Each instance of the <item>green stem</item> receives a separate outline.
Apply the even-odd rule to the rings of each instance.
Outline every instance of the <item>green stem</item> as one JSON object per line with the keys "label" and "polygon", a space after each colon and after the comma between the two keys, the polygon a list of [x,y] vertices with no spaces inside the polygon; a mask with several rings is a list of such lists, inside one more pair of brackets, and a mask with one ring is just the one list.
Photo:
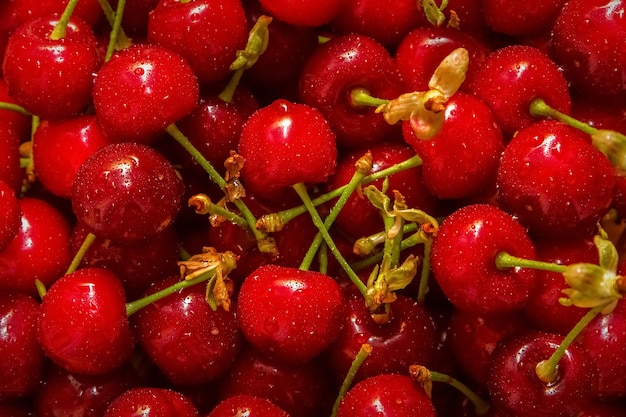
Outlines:
{"label": "green stem", "polygon": [[196,194],[191,197],[188,202],[188,205],[194,209],[197,214],[207,215],[214,215],[222,217],[228,221],[237,225],[243,228],[248,228],[248,224],[246,220],[226,208],[212,202],[209,197],[203,194]]}
{"label": "green stem", "polygon": [[77,4],[78,0],[69,0],[63,12],[53,30],[50,35],[50,40],[58,40],[63,38],[66,36],[66,32],[67,26],[75,8]]}
{"label": "green stem", "polygon": [[24,108],[23,107],[13,103],[5,102],[0,102],[0,109],[4,110],[8,110],[23,114],[23,115],[27,116],[31,116],[31,113],[29,112]]}
{"label": "green stem", "polygon": [[220,93],[217,97],[225,102],[230,103],[232,102],[235,92],[239,84],[245,70],[244,68],[241,68],[233,71],[232,75],[224,89]]}
{"label": "green stem", "polygon": [[105,62],[107,62],[111,57],[116,47],[121,29],[121,24],[125,6],[127,0],[118,0],[117,8],[115,14],[115,18],[112,27],[111,31],[108,45],[107,50],[105,56]]}
{"label": "green stem", "polygon": [[430,371],[430,376],[432,381],[445,383],[455,388],[470,400],[474,406],[476,415],[485,415],[489,410],[489,403],[484,400],[473,391],[466,385],[457,379],[449,375],[433,371]]}
{"label": "green stem", "polygon": [[350,388],[358,371],[364,362],[371,353],[372,351],[372,346],[368,344],[363,344],[360,349],[353,361],[349,370],[345,377],[339,392],[332,409],[331,417],[336,417],[338,409],[341,402]]}
{"label": "green stem", "polygon": [[65,274],[69,274],[77,270],[82,260],[89,249],[97,237],[92,233],[88,233],[74,257]]}
{"label": "green stem", "polygon": [[424,253],[423,257],[421,274],[420,279],[417,300],[418,304],[423,305],[425,301],[426,295],[429,289],[428,282],[429,284],[430,268],[431,262],[430,262],[432,246],[432,240],[428,239],[424,242]]}
{"label": "green stem", "polygon": [[496,255],[495,262],[496,266],[500,269],[513,268],[520,267],[547,271],[551,272],[562,273],[566,270],[566,266],[553,263],[532,260],[516,257],[505,252],[501,252]]}
{"label": "green stem", "polygon": [[[383,257],[383,253],[379,252],[360,261],[355,262],[350,264],[352,269],[356,271],[359,271],[371,266],[375,265],[381,261]],[[401,247],[401,251],[415,246],[421,244],[425,242],[420,233],[416,233],[402,240]],[[414,231],[416,227],[416,223],[410,223],[405,225],[403,229],[403,233]],[[379,232],[383,234],[386,232]]]}
{"label": "green stem", "polygon": [[[110,4],[107,0],[98,0],[107,21],[112,28],[115,24],[116,13],[112,8]],[[123,49],[131,45],[132,41],[128,38],[121,26],[117,37],[116,48],[118,50]]]}
{"label": "green stem", "polygon": [[588,134],[592,135],[598,132],[599,130],[585,123],[563,113],[549,106],[543,99],[537,98],[532,101],[530,105],[530,114],[537,117],[548,117],[567,124]]}
{"label": "green stem", "polygon": [[350,93],[350,101],[351,106],[356,107],[378,107],[381,105],[387,104],[391,101],[387,99],[382,99],[371,96],[369,92],[365,89],[361,88],[354,88]]}
{"label": "green stem", "polygon": [[322,241],[322,242],[319,249],[317,253],[318,254],[319,272],[326,274],[328,273],[328,248],[326,244]]}
{"label": "green stem", "polygon": [[304,184],[299,183],[292,186],[303,202],[311,217],[314,224],[321,233],[328,247],[350,279],[365,298],[367,291],[367,289],[365,285],[351,268],[335,244],[326,227],[309,196]]}

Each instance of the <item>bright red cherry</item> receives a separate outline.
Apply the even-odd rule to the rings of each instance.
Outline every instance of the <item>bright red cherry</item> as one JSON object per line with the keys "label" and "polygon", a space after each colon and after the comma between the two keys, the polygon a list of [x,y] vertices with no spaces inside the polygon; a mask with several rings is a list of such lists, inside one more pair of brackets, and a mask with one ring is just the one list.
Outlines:
{"label": "bright red cherry", "polygon": [[231,417],[235,416],[258,417],[290,417],[288,413],[267,399],[249,395],[237,395],[226,399],[222,401],[209,413],[207,417]]}
{"label": "bright red cherry", "polygon": [[320,26],[330,22],[339,12],[343,4],[343,0],[259,0],[263,8],[279,20],[298,26]]}
{"label": "bright red cherry", "polygon": [[190,398],[176,391],[167,388],[145,387],[130,388],[112,401],[102,417],[133,417],[137,416],[139,411],[141,417],[199,417],[199,413]]}
{"label": "bright red cherry", "polygon": [[4,251],[10,243],[18,234],[21,222],[21,213],[20,204],[14,191],[4,181],[0,180],[0,212],[4,214],[1,220],[0,218],[0,252]]}
{"label": "bright red cherry", "polygon": [[164,128],[189,114],[196,106],[199,96],[199,83],[188,63],[177,54],[163,47],[149,44],[137,44],[112,55],[110,60],[103,65],[96,75],[93,91],[93,102],[97,119],[107,136],[114,142],[136,141],[145,143],[154,141]]}
{"label": "bright red cherry", "polygon": [[97,151],[82,164],[76,175],[72,191],[72,208],[78,219],[98,236],[122,242],[134,241],[146,238],[163,230],[173,222],[179,210],[184,189],[182,183],[170,163],[154,149],[142,144],[130,143],[109,145]]}
{"label": "bright red cherry", "polygon": [[39,340],[44,351],[57,365],[69,371],[84,374],[104,374],[118,367],[128,359],[134,346],[133,336],[131,332],[126,311],[124,289],[118,277],[108,270],[100,268],[84,268],[64,276],[55,282],[48,290],[42,301],[38,332]]}

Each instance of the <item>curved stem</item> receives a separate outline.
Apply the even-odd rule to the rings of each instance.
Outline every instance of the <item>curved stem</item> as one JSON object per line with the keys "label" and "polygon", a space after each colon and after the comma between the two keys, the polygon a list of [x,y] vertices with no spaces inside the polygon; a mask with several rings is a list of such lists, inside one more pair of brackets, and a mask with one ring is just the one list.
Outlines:
{"label": "curved stem", "polygon": [[389,103],[390,100],[377,98],[370,95],[369,91],[363,88],[355,88],[350,92],[349,101],[351,106],[356,107],[372,107],[376,108],[381,105]]}
{"label": "curved stem", "polygon": [[483,415],[487,413],[490,407],[488,403],[479,396],[466,385],[457,379],[449,375],[433,371],[430,371],[430,376],[432,381],[443,382],[455,388],[469,399],[474,406],[476,415]]}
{"label": "curved stem", "polygon": [[16,112],[22,114],[26,116],[31,116],[31,113],[29,112],[24,108],[23,107],[13,103],[5,102],[0,102],[0,109],[4,110],[8,110]]}
{"label": "curved stem", "polygon": [[360,349],[353,361],[349,370],[345,377],[339,392],[332,409],[331,417],[336,417],[338,409],[341,402],[352,385],[354,379],[358,371],[367,357],[371,354],[372,350],[372,346],[368,344],[363,344]]}
{"label": "curved stem", "polygon": [[514,268],[518,267],[542,270],[551,272],[562,273],[566,270],[566,266],[559,264],[526,259],[517,257],[504,252],[497,253],[495,260],[495,264],[499,269]]}
{"label": "curved stem", "polygon": [[575,128],[591,135],[596,134],[599,130],[589,125],[563,113],[549,106],[543,99],[537,98],[532,101],[529,108],[531,115],[539,117],[548,117],[567,124]]}
{"label": "curved stem", "polygon": [[97,237],[95,236],[92,232],[88,233],[76,254],[73,259],[66,272],[65,275],[69,274],[77,270],[82,260],[89,249]]}
{"label": "curved stem", "polygon": [[77,4],[78,0],[69,0],[63,12],[53,30],[50,35],[50,39],[55,40],[61,39],[65,37],[66,33],[67,26],[75,8]]}

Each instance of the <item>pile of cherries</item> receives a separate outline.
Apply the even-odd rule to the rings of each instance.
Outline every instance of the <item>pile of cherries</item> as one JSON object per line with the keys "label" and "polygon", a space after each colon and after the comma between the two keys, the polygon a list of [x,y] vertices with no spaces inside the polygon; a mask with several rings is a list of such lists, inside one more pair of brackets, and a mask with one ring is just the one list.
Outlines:
{"label": "pile of cherries", "polygon": [[626,279],[626,179],[626,0],[443,0],[70,0],[7,0],[0,4],[0,279],[0,416],[128,417],[133,416],[279,417],[516,416],[613,417],[626,415]]}

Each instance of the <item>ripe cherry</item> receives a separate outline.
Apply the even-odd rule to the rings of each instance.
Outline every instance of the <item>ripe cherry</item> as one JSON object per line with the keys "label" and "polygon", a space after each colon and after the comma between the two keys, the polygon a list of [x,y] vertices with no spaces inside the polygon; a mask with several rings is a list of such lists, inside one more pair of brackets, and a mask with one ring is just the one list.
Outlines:
{"label": "ripe cherry", "polygon": [[21,213],[20,204],[14,191],[4,181],[0,180],[0,211],[3,215],[2,219],[0,219],[0,252],[4,251],[10,243],[19,233],[21,221]]}
{"label": "ripe cherry", "polygon": [[198,411],[192,402],[187,396],[168,388],[146,387],[139,387],[129,389],[114,399],[102,417],[135,417],[139,411],[142,417],[199,417]]}
{"label": "ripe cherry", "polygon": [[19,148],[21,141],[15,130],[5,121],[0,124],[0,180],[4,182],[18,194],[21,190],[23,175],[20,165],[20,159]]}
{"label": "ripe cherry", "polygon": [[235,416],[258,417],[289,417],[289,414],[267,399],[250,395],[237,395],[223,400],[209,413],[207,417],[231,417]]}
{"label": "ripe cherry", "polygon": [[295,1],[289,0],[259,0],[263,8],[279,20],[289,23],[296,26],[307,26],[316,27],[330,22],[339,12],[343,4],[342,0],[299,0]]}
{"label": "ripe cherry", "polygon": [[548,31],[553,25],[566,0],[535,1],[525,2],[509,2],[498,0],[483,0],[482,6],[486,22],[489,27],[496,32],[516,36],[526,36]]}
{"label": "ripe cherry", "polygon": [[179,210],[184,189],[171,164],[155,150],[145,145],[133,143],[107,145],[91,155],[81,166],[76,175],[72,190],[72,208],[78,220],[88,227],[91,232],[100,237],[122,242],[141,240],[162,231],[173,222]]}
{"label": "ripe cherry", "polygon": [[[31,132],[31,117],[27,114],[18,111],[6,109],[2,109],[0,112],[0,121],[5,122],[11,127],[22,140],[28,138]],[[0,80],[0,102],[16,105],[19,105],[15,99],[9,95],[7,84],[2,77]]]}
{"label": "ripe cherry", "polygon": [[272,265],[258,267],[243,283],[238,296],[237,319],[242,332],[247,340],[257,349],[278,360],[290,363],[303,363],[320,354],[337,338],[342,325],[341,318],[344,312],[344,300],[338,283],[330,277],[322,273]]}

